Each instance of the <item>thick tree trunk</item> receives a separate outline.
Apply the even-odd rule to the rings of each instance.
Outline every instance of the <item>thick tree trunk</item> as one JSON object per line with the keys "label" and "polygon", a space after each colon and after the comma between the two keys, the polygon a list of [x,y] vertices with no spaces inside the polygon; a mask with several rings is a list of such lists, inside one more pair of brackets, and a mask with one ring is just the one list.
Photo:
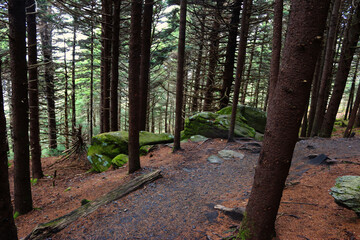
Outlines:
{"label": "thick tree trunk", "polygon": [[8,162],[7,153],[8,149],[6,127],[6,121],[4,111],[4,107],[3,94],[1,73],[2,65],[2,61],[0,58],[0,233],[1,239],[6,240],[17,240],[17,230],[14,221],[13,215],[13,211],[10,194],[8,172]]}
{"label": "thick tree trunk", "polygon": [[333,65],[334,53],[336,41],[337,26],[338,20],[340,14],[339,11],[341,3],[341,0],[335,0],[331,16],[329,31],[328,33],[324,59],[324,64],[321,77],[318,97],[316,109],[315,116],[311,132],[311,136],[316,136],[321,128],[326,108],[327,98],[327,91],[331,82],[331,78]]}
{"label": "thick tree trunk", "polygon": [[232,106],[231,122],[230,124],[228,140],[230,142],[234,141],[234,133],[236,114],[237,110],[237,106],[239,98],[240,82],[242,78],[246,52],[247,40],[249,28],[249,24],[252,6],[252,0],[245,0],[243,5],[243,9],[241,21],[241,26],[239,46],[239,51],[237,60],[236,77],[235,79],[234,94]]}
{"label": "thick tree trunk", "polygon": [[112,12],[112,0],[102,0],[102,57],[101,62],[102,60],[101,66],[102,64],[101,71],[101,132],[110,132],[110,83],[111,61],[111,50],[112,28],[111,30],[112,22],[111,18]]}
{"label": "thick tree trunk", "polygon": [[360,33],[360,4],[357,4],[355,11],[348,23],[348,25],[343,42],[339,63],[332,95],[329,104],[319,136],[323,137],[331,137],[331,135],[336,116],[343,94],[353,58]]}
{"label": "thick tree trunk", "polygon": [[[49,144],[49,148],[53,149],[57,149],[57,129],[56,124],[55,101],[54,76],[54,71],[52,53],[52,27],[50,22],[46,21],[46,17],[42,16],[41,26],[40,32],[41,36],[43,57],[45,65],[45,74],[46,90],[46,94],[48,117],[48,128]],[[51,6],[47,3],[42,3],[41,7],[43,10],[44,14],[52,14]]]}
{"label": "thick tree trunk", "polygon": [[174,145],[173,150],[175,151],[180,150],[180,133],[182,126],[182,122],[183,92],[184,74],[185,52],[185,42],[186,22],[187,0],[180,0],[180,24],[179,29],[178,52],[177,72],[176,93],[176,105],[175,128]]}
{"label": "thick tree trunk", "polygon": [[240,19],[241,3],[242,5],[243,0],[235,0],[233,6],[231,19],[229,27],[229,33],[227,45],[226,50],[225,63],[223,76],[223,80],[220,99],[220,109],[226,107],[229,103],[229,99],[231,88],[234,78],[233,74],[234,70],[235,54],[237,42],[238,27]]}
{"label": "thick tree trunk", "polygon": [[114,3],[113,18],[112,44],[112,48],[111,79],[111,90],[110,97],[111,101],[110,108],[111,106],[110,113],[111,117],[110,130],[113,131],[118,131],[118,93],[119,71],[118,72],[119,65],[119,49],[120,17],[120,10],[121,0],[113,0]]}
{"label": "thick tree trunk", "polygon": [[152,21],[153,10],[154,0],[145,0],[143,17],[142,26],[142,39],[141,54],[140,77],[140,90],[139,88],[140,94],[140,130],[145,130],[146,126],[146,116],[148,105],[148,98],[149,92],[148,94],[150,71],[150,57],[151,43],[151,39],[152,27],[151,29]]}
{"label": "thick tree trunk", "polygon": [[267,99],[265,105],[265,110],[266,110],[268,102],[270,102],[273,93],[277,83],[279,73],[280,59],[281,55],[282,39],[282,32],[283,10],[283,0],[275,0],[274,9],[274,21],[273,32],[272,47],[272,51],[270,69],[270,75]]}
{"label": "thick tree trunk", "polygon": [[37,56],[37,42],[36,38],[37,34],[36,27],[36,17],[35,0],[27,0],[26,3],[27,16],[28,50],[28,62],[29,84],[29,94],[30,126],[30,144],[32,173],[32,177],[38,179],[43,177],[41,162],[40,130],[39,127],[39,102],[38,79]]}
{"label": "thick tree trunk", "polygon": [[263,240],[272,239],[275,233],[274,226],[286,178],[288,174],[295,145],[298,139],[298,133],[301,121],[309,95],[314,71],[319,52],[326,20],[330,0],[323,1],[311,0],[292,0],[291,5],[289,22],[287,35],[282,56],[281,66],[285,66],[279,75],[274,93],[269,104],[268,119],[263,144],[255,174],[253,186],[248,204],[246,210],[246,216],[243,221],[241,231],[246,235],[246,239],[261,239]]}
{"label": "thick tree trunk", "polygon": [[140,98],[138,89],[139,89],[140,66],[141,58],[140,54],[141,52],[141,27],[142,5],[142,0],[133,0],[131,3],[131,16],[129,56],[129,122],[129,142],[128,146],[129,158],[129,173],[132,173],[141,168],[140,164],[139,151],[139,130],[140,126],[139,121],[139,102]]}
{"label": "thick tree trunk", "polygon": [[[27,64],[26,61],[26,24],[25,1],[15,0],[10,0],[8,3],[9,25],[10,66],[12,85],[13,135],[14,157],[14,190],[15,210],[21,214],[24,214],[32,210],[32,200],[30,180],[29,155],[29,137],[28,132],[29,128],[28,109],[29,109],[28,102]],[[1,165],[1,169],[5,168]]]}
{"label": "thick tree trunk", "polygon": [[217,66],[219,52],[220,34],[220,27],[221,13],[224,1],[225,0],[216,0],[216,7],[214,10],[214,19],[212,29],[210,35],[210,41],[209,58],[208,73],[207,80],[205,88],[205,96],[203,108],[204,111],[210,111],[214,110],[213,101],[213,96]]}

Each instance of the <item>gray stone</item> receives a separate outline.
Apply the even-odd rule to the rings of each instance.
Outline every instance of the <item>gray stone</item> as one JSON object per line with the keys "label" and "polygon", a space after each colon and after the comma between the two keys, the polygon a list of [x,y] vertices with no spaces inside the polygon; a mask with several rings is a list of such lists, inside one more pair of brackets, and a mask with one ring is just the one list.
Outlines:
{"label": "gray stone", "polygon": [[222,158],[221,158],[216,155],[212,155],[208,157],[207,161],[213,164],[221,164],[223,162]]}
{"label": "gray stone", "polygon": [[341,176],[336,179],[336,181],[335,186],[331,188],[331,190],[330,195],[334,197],[336,203],[339,205],[352,210],[360,217],[360,176]]}
{"label": "gray stone", "polygon": [[204,136],[200,135],[195,135],[190,137],[190,141],[195,142],[202,142],[207,140],[208,138]]}
{"label": "gray stone", "polygon": [[244,158],[244,154],[231,150],[222,150],[218,152],[219,156],[225,159],[238,158],[241,160]]}

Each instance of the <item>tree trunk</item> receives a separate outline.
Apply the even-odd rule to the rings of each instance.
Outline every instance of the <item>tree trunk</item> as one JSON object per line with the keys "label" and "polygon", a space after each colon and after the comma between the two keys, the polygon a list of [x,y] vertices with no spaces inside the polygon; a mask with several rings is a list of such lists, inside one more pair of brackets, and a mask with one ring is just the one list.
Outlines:
{"label": "tree trunk", "polygon": [[[91,38],[90,49],[91,53],[90,60],[90,120],[89,124],[90,128],[89,131],[89,135],[90,139],[92,138],[93,134],[93,115],[94,117],[93,110],[93,97],[94,69],[94,40],[95,36],[94,31],[94,21],[91,21]],[[92,0],[91,5],[91,11],[93,15],[94,8],[96,4],[96,0]]]}
{"label": "tree trunk", "polygon": [[165,121],[164,119],[165,125],[165,132],[168,133],[169,133],[168,126],[168,115],[169,103],[169,99],[170,95],[169,97],[170,91],[169,92],[170,85],[168,80],[167,86],[166,97],[165,112]]}
{"label": "tree trunk", "polygon": [[238,27],[240,19],[239,17],[240,15],[241,5],[244,0],[235,0],[232,11],[231,19],[229,27],[229,33],[227,45],[226,50],[226,57],[223,76],[223,82],[221,91],[220,102],[220,109],[226,107],[229,103],[229,98],[232,84],[234,79],[233,75],[234,69],[235,54],[237,42]]}
{"label": "tree trunk", "polygon": [[344,119],[346,120],[348,115],[350,115],[352,111],[353,107],[353,100],[355,88],[355,81],[356,83],[357,73],[360,59],[358,56],[356,63],[354,74],[353,76],[351,88],[349,98],[346,109],[345,114],[345,115]]}
{"label": "tree trunk", "polygon": [[351,18],[349,20],[347,28],[343,42],[339,63],[332,95],[329,104],[319,136],[323,137],[330,137],[331,135],[336,116],[342,97],[345,87],[351,64],[358,40],[359,40],[360,28],[360,4],[357,4],[355,11]]}
{"label": "tree trunk", "polygon": [[208,75],[205,90],[205,98],[203,108],[204,111],[210,111],[214,110],[213,103],[213,93],[214,89],[218,58],[219,53],[219,49],[220,35],[219,37],[220,29],[221,11],[224,1],[225,0],[216,0],[216,6],[214,15],[214,19],[212,29],[210,35],[210,43],[209,58],[209,62]]}
{"label": "tree trunk", "polygon": [[243,234],[247,235],[245,239],[260,239],[265,240],[270,239],[274,236],[275,232],[274,226],[286,178],[288,174],[295,145],[298,139],[298,133],[301,121],[309,95],[314,71],[319,52],[326,20],[330,0],[323,1],[311,0],[292,0],[291,5],[289,22],[287,35],[282,56],[281,66],[284,66],[280,72],[274,93],[269,103],[268,116],[263,145],[255,172],[254,181],[249,201],[246,210],[246,216],[243,221],[241,230]]}
{"label": "tree trunk", "polygon": [[140,66],[141,58],[140,54],[141,52],[141,27],[142,5],[142,0],[133,0],[131,3],[131,18],[130,35],[129,58],[129,124],[129,142],[128,146],[129,158],[129,173],[132,173],[141,168],[140,164],[139,151],[139,130],[140,126],[139,117],[139,102],[140,98],[138,89],[139,89]]}
{"label": "tree trunk", "polygon": [[[261,49],[259,59],[258,77],[256,81],[256,83],[254,95],[254,105],[256,109],[258,107],[259,99],[260,86],[260,82],[262,78],[261,74],[263,61],[263,57],[265,41],[266,34],[264,32],[263,34],[261,46]],[[265,29],[267,28],[267,24],[266,22],[264,27]]]}
{"label": "tree trunk", "polygon": [[151,29],[152,21],[153,10],[154,0],[145,0],[143,17],[142,26],[142,37],[141,54],[140,77],[140,111],[140,130],[145,130],[146,126],[146,114],[148,106],[148,98],[149,92],[148,94],[150,71],[150,59],[151,41],[151,37],[152,27]]}
{"label": "tree trunk", "polygon": [[359,109],[360,99],[360,84],[359,84],[353,108],[350,114],[349,121],[346,129],[344,133],[344,138],[346,138],[350,137],[351,132],[355,122],[358,109]]}
{"label": "tree trunk", "polygon": [[176,106],[175,113],[176,111],[175,122],[175,129],[174,144],[173,151],[180,150],[180,133],[182,126],[182,118],[183,96],[184,71],[185,55],[185,42],[186,22],[187,0],[180,0],[180,22],[179,29],[178,52],[177,72],[176,93]]}
{"label": "tree trunk", "polygon": [[28,62],[29,84],[29,99],[30,121],[30,144],[32,173],[32,177],[38,179],[43,177],[41,162],[40,130],[39,127],[39,110],[38,79],[37,56],[37,42],[36,37],[37,33],[36,22],[36,17],[35,0],[26,0],[27,12],[27,22],[28,44]]}
{"label": "tree trunk", "polygon": [[75,16],[73,16],[73,25],[74,23],[73,30],[73,40],[72,59],[72,90],[71,95],[72,115],[72,122],[71,120],[72,126],[72,136],[75,137],[76,133],[76,85],[75,81],[76,73],[76,64],[75,60],[76,54],[76,41],[77,21],[77,17]]}
{"label": "tree trunk", "polygon": [[266,110],[268,102],[272,101],[271,100],[272,95],[276,86],[279,74],[280,59],[281,55],[282,39],[282,31],[283,9],[283,0],[275,0],[274,9],[274,23],[273,30],[272,51],[270,69],[270,75],[268,91],[267,99],[265,105],[265,110]]}
{"label": "tree trunk", "polygon": [[112,71],[111,78],[111,98],[110,96],[111,102],[110,106],[111,108],[110,112],[111,118],[111,131],[118,131],[118,93],[119,71],[119,44],[120,22],[120,10],[121,0],[113,0],[114,3],[113,18],[112,45],[112,54],[111,73]]}
{"label": "tree trunk", "polygon": [[3,94],[1,72],[2,65],[2,61],[0,58],[0,235],[3,240],[13,240],[17,239],[17,230],[14,221],[13,214],[13,210],[11,202],[9,183],[8,172],[8,161],[7,154],[8,146],[7,142],[6,125],[6,120],[4,112],[4,107]]}
{"label": "tree trunk", "polygon": [[19,212],[19,214],[25,214],[32,210],[32,200],[30,180],[29,155],[29,137],[28,132],[29,128],[28,109],[29,111],[28,100],[27,65],[26,60],[26,24],[25,1],[15,0],[10,0],[8,3],[9,25],[10,66],[12,85],[12,98],[13,132],[14,160],[14,189],[15,211]]}
{"label": "tree trunk", "polygon": [[101,132],[110,132],[110,83],[111,61],[111,50],[112,28],[111,30],[112,22],[111,18],[112,12],[112,0],[102,0],[102,57],[101,62],[102,60],[101,66],[102,64],[101,73]]}
{"label": "tree trunk", "polygon": [[252,0],[245,0],[243,5],[243,9],[241,21],[241,26],[239,46],[239,51],[237,61],[236,76],[235,80],[234,93],[232,108],[231,121],[229,131],[228,142],[234,141],[234,132],[237,107],[238,100],[239,98],[240,82],[242,78],[243,71],[245,60],[247,40],[248,34],[250,17],[251,13],[252,4]]}
{"label": "tree trunk", "polygon": [[69,131],[68,112],[68,76],[67,63],[66,54],[67,50],[67,46],[64,37],[64,69],[65,81],[64,98],[64,125],[65,143],[65,148],[68,149],[69,147]]}
{"label": "tree trunk", "polygon": [[[54,71],[52,55],[52,27],[50,22],[46,20],[46,16],[43,16],[41,24],[42,26],[40,31],[42,44],[42,49],[45,67],[46,96],[47,101],[48,119],[48,125],[49,147],[51,149],[57,149],[57,131],[56,124],[55,101],[54,76]],[[51,6],[47,3],[43,3],[39,6],[43,9],[43,14],[50,15],[52,14]]]}
{"label": "tree trunk", "polygon": [[341,6],[341,0],[335,0],[333,8],[330,22],[330,26],[328,34],[324,59],[324,64],[321,77],[318,97],[315,115],[314,121],[311,132],[311,136],[316,136],[321,128],[325,113],[327,100],[326,93],[331,83],[332,67],[333,69],[334,52],[336,41],[337,26],[339,14],[340,4]]}

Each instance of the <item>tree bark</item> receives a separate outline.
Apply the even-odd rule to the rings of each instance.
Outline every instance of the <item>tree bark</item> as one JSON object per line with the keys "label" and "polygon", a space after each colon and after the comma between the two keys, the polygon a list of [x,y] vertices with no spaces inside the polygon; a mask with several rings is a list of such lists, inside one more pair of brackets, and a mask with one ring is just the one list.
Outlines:
{"label": "tree bark", "polygon": [[349,117],[352,111],[353,106],[353,102],[355,87],[356,77],[357,79],[357,73],[360,59],[358,56],[356,63],[354,74],[353,76],[352,83],[350,91],[349,98],[346,109],[345,114],[344,120],[348,119],[347,118],[348,115]]}
{"label": "tree bark", "polygon": [[111,73],[112,71],[111,78],[111,91],[110,95],[111,102],[110,107],[111,107],[110,111],[111,121],[110,125],[111,131],[118,131],[119,127],[118,120],[118,96],[119,74],[119,49],[120,17],[120,10],[121,0],[113,0],[114,5],[113,16],[113,21],[112,42],[113,40],[112,47],[112,54]]}
{"label": "tree bark", "polygon": [[210,111],[214,110],[213,101],[213,93],[214,89],[217,66],[219,51],[220,35],[219,37],[220,31],[220,27],[221,13],[224,1],[225,0],[216,0],[216,7],[214,10],[214,19],[212,29],[210,35],[210,39],[209,62],[208,75],[205,90],[205,96],[203,108],[204,111]]}
{"label": "tree bark", "polygon": [[149,85],[150,69],[150,52],[151,48],[152,20],[154,0],[145,0],[143,17],[142,26],[142,39],[141,54],[140,77],[140,90],[139,88],[140,94],[140,130],[145,130],[146,126],[146,116],[148,105]]}
{"label": "tree bark", "polygon": [[240,82],[242,78],[243,71],[245,60],[247,40],[249,28],[249,24],[251,12],[252,4],[252,0],[245,0],[243,5],[243,9],[241,21],[241,26],[239,46],[237,62],[236,74],[234,90],[234,95],[233,99],[232,108],[231,121],[229,131],[228,142],[234,141],[234,133],[236,114],[237,110],[237,106],[239,98]]}
{"label": "tree bark", "polygon": [[270,67],[270,76],[269,83],[267,100],[265,104],[265,111],[266,109],[267,103],[271,101],[271,98],[277,83],[279,72],[280,61],[282,44],[282,30],[283,8],[283,0],[275,0],[274,9],[274,23],[273,30],[272,51]]}
{"label": "tree bark", "polygon": [[347,29],[345,32],[339,63],[332,95],[329,104],[327,111],[325,115],[323,124],[319,135],[322,137],[331,137],[331,135],[336,116],[343,94],[353,58],[360,33],[360,4],[358,3],[356,7],[355,11],[348,23]]}
{"label": "tree bark", "polygon": [[45,66],[46,95],[48,116],[48,125],[49,147],[51,149],[57,149],[57,129],[56,124],[55,101],[54,76],[54,72],[52,52],[52,29],[51,22],[47,21],[48,15],[52,14],[51,6],[47,2],[40,5],[42,9],[44,15],[41,19],[41,27],[40,32],[42,44],[43,59]]}
{"label": "tree bark", "polygon": [[29,111],[28,100],[27,65],[26,60],[26,24],[25,1],[17,0],[10,0],[8,3],[9,25],[10,66],[12,85],[12,95],[13,135],[14,157],[14,189],[15,211],[19,212],[19,214],[25,214],[32,210],[32,200],[30,180],[29,155],[29,137],[28,132],[29,128],[28,109]]}
{"label": "tree bark", "polygon": [[336,41],[337,26],[338,20],[340,13],[339,11],[341,3],[341,0],[335,0],[332,12],[326,46],[324,60],[324,64],[321,76],[320,85],[316,109],[315,116],[311,131],[311,136],[316,136],[321,128],[326,108],[327,99],[326,95],[328,90],[331,83],[332,68],[333,68],[334,53]]}
{"label": "tree bark", "polygon": [[291,6],[288,30],[283,52],[281,64],[281,69],[274,93],[269,104],[268,117],[263,144],[255,174],[254,181],[249,201],[246,210],[246,216],[242,224],[241,230],[242,234],[247,235],[245,239],[272,239],[275,233],[274,226],[286,178],[288,174],[295,145],[298,139],[298,132],[310,91],[312,79],[321,43],[327,15],[330,0],[323,1],[311,0],[291,0]]}
{"label": "tree bark", "polygon": [[76,16],[73,16],[73,40],[72,59],[72,86],[71,84],[72,90],[71,95],[72,115],[72,122],[71,120],[72,126],[72,136],[75,137],[76,133],[76,84],[75,80],[76,74],[76,63],[75,59],[76,55],[76,33],[78,25]]}
{"label": "tree bark", "polygon": [[41,162],[40,130],[39,127],[39,102],[38,79],[37,56],[37,42],[36,38],[37,32],[36,21],[36,17],[35,0],[27,0],[26,3],[27,20],[28,48],[28,62],[29,84],[29,93],[30,127],[30,145],[32,173],[32,177],[38,179],[43,177]]}
{"label": "tree bark", "polygon": [[129,73],[129,139],[128,149],[129,155],[129,173],[132,173],[141,168],[140,164],[139,151],[139,130],[140,126],[139,121],[139,102],[140,98],[138,89],[139,89],[140,66],[141,58],[140,54],[141,52],[141,27],[142,5],[142,0],[133,0],[131,3],[131,23],[130,30]]}
{"label": "tree bark", "polygon": [[226,50],[225,63],[223,76],[223,80],[220,98],[220,109],[224,108],[229,104],[229,100],[231,89],[233,82],[234,78],[233,74],[234,70],[235,55],[238,31],[238,26],[240,21],[240,17],[241,5],[244,0],[235,0],[232,11],[231,20],[229,26],[229,33],[227,45]]}
{"label": "tree bark", "polygon": [[[90,49],[91,53],[90,60],[90,118],[89,127],[90,125],[89,131],[89,135],[90,139],[92,138],[93,134],[93,101],[93,96],[94,76],[94,41],[95,37],[94,30],[94,21],[91,21],[91,38]],[[93,14],[94,8],[96,4],[96,0],[92,0],[91,4],[91,8],[92,16],[93,18]]]}
{"label": "tree bark", "polygon": [[183,95],[184,85],[183,87],[184,79],[184,74],[185,52],[185,42],[186,22],[187,0],[180,0],[180,24],[179,29],[178,52],[177,72],[176,93],[176,104],[175,113],[176,111],[175,118],[175,129],[174,144],[173,151],[180,150],[180,133],[182,126],[182,119]]}
{"label": "tree bark", "polygon": [[13,210],[11,202],[9,183],[8,172],[8,160],[7,155],[8,147],[7,143],[6,124],[6,120],[4,112],[4,107],[3,94],[1,73],[2,67],[2,61],[0,58],[0,235],[3,240],[17,240],[17,230],[14,221],[13,214]]}

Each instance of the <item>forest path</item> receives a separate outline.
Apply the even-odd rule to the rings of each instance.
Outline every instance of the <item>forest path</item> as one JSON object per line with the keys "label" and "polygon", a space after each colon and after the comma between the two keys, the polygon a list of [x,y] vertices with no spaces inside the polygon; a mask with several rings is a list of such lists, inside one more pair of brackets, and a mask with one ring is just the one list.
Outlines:
{"label": "forest path", "polygon": [[[230,226],[239,223],[213,209],[213,205],[220,204],[228,207],[245,206],[251,189],[255,165],[259,155],[258,142],[238,140],[235,144],[216,139],[200,143],[185,143],[181,146],[185,149],[175,154],[171,154],[171,148],[163,147],[150,154],[143,159],[143,168],[142,173],[155,169],[161,169],[164,177],[125,197],[100,208],[94,213],[74,223],[64,230],[56,235],[51,239],[218,239],[230,234],[224,232]],[[359,155],[360,143],[359,139],[312,139],[299,141],[294,154],[293,163],[288,181],[295,181],[300,178],[302,174],[310,169],[308,154],[327,154],[330,158],[345,159]],[[212,155],[223,149],[227,149],[241,152],[246,156],[240,161],[235,159],[225,160],[220,164],[212,164],[207,161],[208,156]]]}

